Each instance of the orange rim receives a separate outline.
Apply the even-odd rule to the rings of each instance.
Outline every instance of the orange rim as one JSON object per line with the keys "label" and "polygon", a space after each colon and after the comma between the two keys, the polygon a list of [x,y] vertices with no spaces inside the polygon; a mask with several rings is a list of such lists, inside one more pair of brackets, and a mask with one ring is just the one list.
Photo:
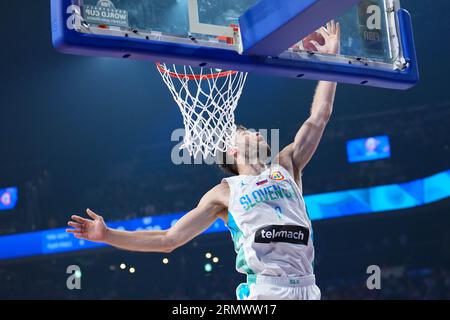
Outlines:
{"label": "orange rim", "polygon": [[192,80],[210,79],[214,79],[236,74],[238,72],[236,71],[223,71],[215,73],[199,75],[193,74],[183,74],[174,72],[169,70],[160,63],[156,63],[157,68],[163,73],[167,74],[171,77],[174,78],[182,78]]}

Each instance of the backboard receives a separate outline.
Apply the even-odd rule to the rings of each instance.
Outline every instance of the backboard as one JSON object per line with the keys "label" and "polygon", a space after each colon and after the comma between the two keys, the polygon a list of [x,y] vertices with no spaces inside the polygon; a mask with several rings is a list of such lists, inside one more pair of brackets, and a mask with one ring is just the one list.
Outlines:
{"label": "backboard", "polygon": [[[56,49],[64,53],[134,59],[185,65],[243,71],[314,80],[326,80],[396,89],[406,89],[415,85],[419,78],[410,14],[401,8],[398,0],[285,0],[281,1],[265,0],[51,0],[53,44]],[[318,54],[307,40],[300,42],[332,18],[341,24],[341,54],[336,56]]]}

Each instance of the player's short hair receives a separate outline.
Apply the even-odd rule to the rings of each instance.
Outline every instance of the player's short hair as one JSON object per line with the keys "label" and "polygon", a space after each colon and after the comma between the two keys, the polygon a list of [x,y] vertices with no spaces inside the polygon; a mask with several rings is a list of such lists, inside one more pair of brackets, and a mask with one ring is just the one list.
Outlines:
{"label": "player's short hair", "polygon": [[[227,153],[225,152],[220,152],[219,150],[219,161],[220,159],[219,166],[222,171],[228,174],[235,175],[239,175],[239,173],[237,165],[234,161],[234,159],[230,164],[230,157],[227,157]],[[244,131],[249,130],[245,127],[241,125],[237,125],[237,132]]]}

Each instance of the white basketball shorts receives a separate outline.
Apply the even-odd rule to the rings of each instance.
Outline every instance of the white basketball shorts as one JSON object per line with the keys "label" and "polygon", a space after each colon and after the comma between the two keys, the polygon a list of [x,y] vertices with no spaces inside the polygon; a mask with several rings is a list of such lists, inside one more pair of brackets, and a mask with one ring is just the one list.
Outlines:
{"label": "white basketball shorts", "polygon": [[238,301],[239,300],[321,300],[321,292],[315,283],[315,275],[300,277],[276,277],[257,275],[249,275],[247,278],[247,283],[240,284],[236,291]]}

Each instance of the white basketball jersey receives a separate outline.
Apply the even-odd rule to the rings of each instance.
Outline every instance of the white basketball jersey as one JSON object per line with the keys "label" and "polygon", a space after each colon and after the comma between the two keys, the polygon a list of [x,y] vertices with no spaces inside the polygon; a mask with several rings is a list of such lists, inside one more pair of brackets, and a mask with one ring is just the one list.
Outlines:
{"label": "white basketball jersey", "polygon": [[224,179],[230,187],[230,197],[228,211],[228,221],[227,225],[231,232],[237,255],[236,268],[239,272],[250,275],[254,274],[270,276],[305,276],[313,274],[314,247],[312,241],[312,231],[311,222],[306,212],[304,200],[299,187],[289,172],[279,165],[274,165],[257,176],[249,176],[241,175]]}

